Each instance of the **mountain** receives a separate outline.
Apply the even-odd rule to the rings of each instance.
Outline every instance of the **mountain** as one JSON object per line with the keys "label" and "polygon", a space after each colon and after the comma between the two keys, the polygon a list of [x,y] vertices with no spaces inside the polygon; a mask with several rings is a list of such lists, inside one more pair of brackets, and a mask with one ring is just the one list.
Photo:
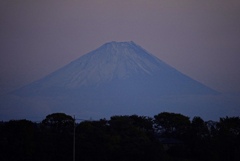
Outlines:
{"label": "mountain", "polygon": [[147,96],[153,96],[174,94],[216,94],[217,92],[194,80],[176,70],[148,52],[133,42],[111,42],[103,45],[97,49],[83,56],[44,78],[22,88],[16,91],[15,94],[28,96],[37,95],[66,95],[73,94],[84,95],[87,93],[93,94],[92,92],[101,94],[102,95],[119,95],[118,93],[122,94],[126,96],[132,94]]}
{"label": "mountain", "polygon": [[10,117],[13,112],[16,118],[38,118],[54,112],[62,112],[84,118],[95,118],[93,119],[106,118],[115,115],[124,115],[135,114],[147,116],[152,116],[164,111],[181,113],[190,116],[201,116],[204,118],[216,118],[227,115],[229,106],[233,109],[230,113],[235,115],[237,107],[240,103],[235,97],[232,101],[225,97],[221,96],[218,92],[183,74],[151,54],[141,47],[133,42],[109,42],[73,61],[65,66],[41,79],[27,85],[12,92],[10,97],[0,99],[0,106],[4,107],[1,111],[0,117]]}

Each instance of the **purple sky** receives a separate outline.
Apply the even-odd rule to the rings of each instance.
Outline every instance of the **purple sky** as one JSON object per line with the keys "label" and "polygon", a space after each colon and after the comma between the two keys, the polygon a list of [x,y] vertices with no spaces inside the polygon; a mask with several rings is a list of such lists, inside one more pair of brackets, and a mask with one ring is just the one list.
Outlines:
{"label": "purple sky", "polygon": [[240,0],[78,0],[20,0],[0,0],[0,94],[31,82],[40,78],[46,75],[107,42],[112,41],[133,41],[173,67],[195,79],[221,92],[240,92]]}

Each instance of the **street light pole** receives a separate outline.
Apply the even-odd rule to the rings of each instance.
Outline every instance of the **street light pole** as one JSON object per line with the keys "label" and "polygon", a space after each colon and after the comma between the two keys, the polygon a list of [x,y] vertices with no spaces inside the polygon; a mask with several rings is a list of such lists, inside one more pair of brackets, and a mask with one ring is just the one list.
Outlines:
{"label": "street light pole", "polygon": [[74,114],[73,127],[73,161],[75,161],[75,127],[76,129],[75,124],[75,116]]}

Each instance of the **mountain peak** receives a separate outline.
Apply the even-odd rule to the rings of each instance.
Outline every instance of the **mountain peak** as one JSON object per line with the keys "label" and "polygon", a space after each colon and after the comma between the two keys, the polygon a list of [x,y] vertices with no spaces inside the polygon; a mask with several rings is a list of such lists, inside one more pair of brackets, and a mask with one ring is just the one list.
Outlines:
{"label": "mountain peak", "polygon": [[[113,41],[105,44],[93,51],[87,54],[72,62],[71,64],[78,68],[78,72],[82,74],[77,74],[82,83],[78,83],[79,85],[87,84],[98,84],[102,82],[109,81],[116,79],[125,79],[133,76],[134,75],[150,75],[154,72],[159,70],[159,69],[166,65],[155,57],[136,44],[132,41],[126,42],[119,42]],[[67,73],[72,73],[70,71]],[[76,70],[74,73],[76,75]],[[161,67],[158,65],[161,64]]]}
{"label": "mountain peak", "polygon": [[104,48],[116,50],[121,50],[122,53],[122,50],[131,50],[139,48],[140,50],[140,48],[142,49],[140,46],[136,45],[133,41],[129,41],[123,42],[111,41],[113,42],[109,42],[101,46]]}
{"label": "mountain peak", "polygon": [[119,46],[122,46],[120,47],[126,46],[137,45],[132,41],[123,41],[119,42],[115,41],[110,41],[112,42],[109,42],[103,45]]}

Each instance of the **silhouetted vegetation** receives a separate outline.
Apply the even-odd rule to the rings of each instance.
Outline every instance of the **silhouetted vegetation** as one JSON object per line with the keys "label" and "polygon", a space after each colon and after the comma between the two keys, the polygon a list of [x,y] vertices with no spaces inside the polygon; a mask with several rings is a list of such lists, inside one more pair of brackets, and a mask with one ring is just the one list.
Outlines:
{"label": "silhouetted vegetation", "polygon": [[191,121],[189,117],[180,114],[164,112],[154,115],[154,118],[134,115],[130,116],[112,116],[109,120],[103,119],[96,121],[83,121],[76,124],[74,118],[63,113],[55,113],[48,116],[38,124],[28,120],[13,120],[6,122],[0,122],[0,161],[28,161],[32,160],[39,161],[69,161],[73,160],[73,138],[75,130],[75,152],[76,161],[132,161],[136,160],[141,161],[224,161],[235,161],[240,160],[240,117],[230,117],[220,118],[219,122],[209,121],[205,121],[199,117],[194,117]]}

